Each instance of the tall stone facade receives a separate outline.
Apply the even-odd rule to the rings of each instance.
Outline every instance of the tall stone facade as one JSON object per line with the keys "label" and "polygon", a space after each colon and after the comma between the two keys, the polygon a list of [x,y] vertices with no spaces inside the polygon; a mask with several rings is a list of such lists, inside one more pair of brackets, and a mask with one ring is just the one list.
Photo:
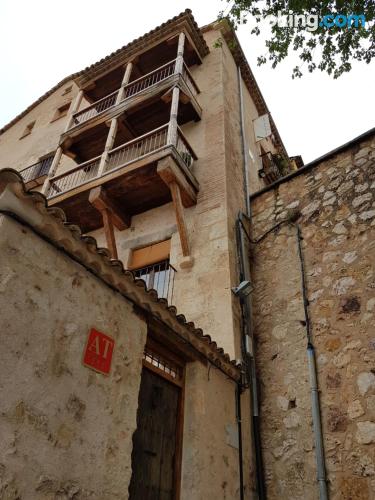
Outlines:
{"label": "tall stone facade", "polygon": [[[316,354],[328,483],[331,499],[370,500],[375,490],[375,348],[374,324],[375,304],[375,139],[373,133],[361,141],[356,141],[291,179],[253,198],[253,237],[258,238],[277,223],[288,219],[292,210],[300,212],[298,221],[303,239],[302,246],[313,338]],[[301,272],[295,224],[284,223],[254,246],[251,260],[255,290],[253,297],[258,371],[260,383],[262,442],[268,494],[268,498],[318,499],[307,353],[306,327],[302,297]]]}

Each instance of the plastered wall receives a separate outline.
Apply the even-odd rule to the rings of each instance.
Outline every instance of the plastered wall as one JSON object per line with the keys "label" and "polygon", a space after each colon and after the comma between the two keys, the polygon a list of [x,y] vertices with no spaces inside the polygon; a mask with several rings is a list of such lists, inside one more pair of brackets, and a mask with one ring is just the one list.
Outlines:
{"label": "plastered wall", "polygon": [[[186,377],[187,388],[185,400],[184,438],[181,500],[204,500],[208,499],[233,500],[240,498],[238,435],[235,391],[236,385],[215,368],[209,365],[204,365],[200,363],[187,364]],[[249,391],[245,391],[241,397],[244,484],[245,498],[250,499],[254,485],[252,481],[252,462],[250,449],[249,404]]]}
{"label": "plastered wall", "polygon": [[[133,306],[86,271],[31,232],[8,218],[0,217],[0,328],[1,350],[0,379],[0,499],[5,500],[48,500],[64,498],[110,500],[126,498],[131,472],[132,435],[136,427],[136,416],[143,350],[146,339],[146,324],[133,312]],[[110,377],[99,374],[82,365],[83,351],[91,326],[113,337],[116,343]]]}
{"label": "plastered wall", "polygon": [[[13,168],[19,171],[37,162],[40,157],[55,151],[58,145],[59,139],[61,134],[64,130],[67,120],[67,116],[54,120],[55,113],[58,108],[72,101],[78,92],[78,88],[71,80],[59,88],[18,121],[10,128],[0,135],[0,168]],[[23,132],[27,125],[35,120],[34,127],[29,135],[21,139]],[[65,90],[72,87],[71,91],[65,94]],[[66,160],[68,164],[72,163],[67,157]]]}

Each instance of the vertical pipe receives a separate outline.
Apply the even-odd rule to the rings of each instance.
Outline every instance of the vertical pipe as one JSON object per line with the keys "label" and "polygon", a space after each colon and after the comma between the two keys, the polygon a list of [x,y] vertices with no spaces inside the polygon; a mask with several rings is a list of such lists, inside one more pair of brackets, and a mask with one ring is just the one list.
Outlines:
{"label": "vertical pipe", "polygon": [[311,323],[309,313],[309,302],[307,297],[307,293],[305,269],[305,265],[301,242],[303,239],[299,225],[296,223],[296,231],[298,250],[298,254],[300,262],[302,294],[306,326],[307,344],[307,352],[310,384],[311,396],[312,414],[314,435],[317,471],[317,478],[319,489],[319,500],[328,500],[327,478],[326,477],[324,448],[321,418],[321,412],[318,387],[316,366],[315,351],[313,344],[311,328]]}
{"label": "vertical pipe", "polygon": [[240,500],[244,500],[244,488],[243,465],[243,459],[242,436],[242,426],[241,403],[241,396],[242,390],[241,383],[238,383],[236,387],[236,414],[238,433],[238,441],[239,463],[239,469],[240,491]]}
{"label": "vertical pipe", "polygon": [[238,66],[238,85],[239,89],[240,109],[241,138],[242,142],[243,158],[243,166],[244,186],[246,213],[250,218],[251,216],[250,194],[249,191],[249,170],[248,153],[248,149],[245,131],[245,120],[244,113],[243,94],[242,77],[240,68]]}
{"label": "vertical pipe", "polygon": [[[256,370],[255,353],[253,335],[252,306],[249,294],[245,299],[241,299],[241,305],[243,309],[244,315],[243,350],[243,354],[248,382],[250,387],[250,412],[252,416],[250,424],[250,428],[252,439],[252,447],[255,460],[256,484],[257,498],[264,500],[266,497],[266,491],[264,478],[263,461],[261,447],[259,404]],[[243,214],[240,213],[237,222],[237,228],[240,264],[240,280],[250,280],[250,268],[248,250],[242,225]]]}
{"label": "vertical pipe", "polygon": [[[253,334],[252,309],[251,297],[249,295],[240,302],[244,312],[243,351],[243,356],[247,372],[247,376],[250,387],[250,398],[251,406],[250,411],[252,415],[250,426],[253,454],[255,458],[256,482],[257,497],[261,500],[266,499],[266,493],[261,445],[258,390],[257,384],[255,354]],[[245,120],[241,71],[238,67],[238,83],[240,122],[240,129],[243,157],[243,171],[244,193],[247,219],[251,221],[251,211],[249,187],[249,174],[248,149],[245,131]],[[239,249],[239,254],[241,274],[241,280],[251,280],[251,273],[248,246],[246,243],[243,228],[243,220],[244,214],[240,213],[237,222],[237,229]]]}

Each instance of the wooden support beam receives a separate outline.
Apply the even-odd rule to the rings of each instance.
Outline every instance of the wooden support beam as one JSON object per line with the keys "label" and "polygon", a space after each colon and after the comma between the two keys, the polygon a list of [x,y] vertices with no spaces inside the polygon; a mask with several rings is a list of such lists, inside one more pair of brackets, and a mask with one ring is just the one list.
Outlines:
{"label": "wooden support beam", "polygon": [[176,85],[173,89],[171,106],[170,115],[170,119],[168,127],[168,132],[167,143],[176,146],[177,142],[177,130],[178,122],[177,124],[178,108],[179,99],[180,91]]}
{"label": "wooden support beam", "polygon": [[105,209],[101,211],[103,220],[103,223],[107,246],[111,254],[112,259],[118,259],[117,249],[114,231],[112,217],[111,210]]}
{"label": "wooden support beam", "polygon": [[181,103],[186,104],[191,101],[191,98],[186,94],[182,91],[180,89],[180,94],[179,98],[180,102],[183,102]]}
{"label": "wooden support beam", "polygon": [[64,132],[68,131],[69,129],[73,124],[73,116],[78,110],[84,96],[84,90],[80,89],[74,100],[71,105],[69,110],[67,122],[65,127]]}
{"label": "wooden support beam", "polygon": [[173,45],[175,44],[177,40],[176,41],[177,35],[175,34],[173,35],[165,41],[167,45]]}
{"label": "wooden support beam", "polygon": [[185,35],[182,31],[179,35],[177,53],[176,63],[175,70],[176,73],[182,73],[184,59],[183,61],[184,51],[185,39]]}
{"label": "wooden support beam", "polygon": [[105,145],[104,150],[102,154],[98,170],[98,177],[100,177],[103,173],[105,169],[108,157],[109,152],[112,148],[114,144],[118,127],[118,120],[117,118],[113,118],[110,123],[110,126]]}
{"label": "wooden support beam", "polygon": [[179,233],[182,251],[184,257],[190,256],[190,250],[189,245],[187,228],[185,218],[184,209],[182,203],[179,185],[175,182],[170,182],[169,186],[171,193],[176,217],[176,221]]}
{"label": "wooden support beam", "polygon": [[172,183],[177,183],[180,189],[181,197],[184,207],[190,207],[197,204],[197,196],[196,191],[190,184],[174,161],[170,156],[159,161],[157,167],[157,173],[168,186]]}
{"label": "wooden support beam", "polygon": [[61,146],[59,146],[56,151],[50,168],[48,174],[47,178],[46,178],[41,191],[43,195],[47,195],[50,185],[50,179],[54,176],[56,172],[62,156],[63,151]]}
{"label": "wooden support beam", "polygon": [[129,228],[131,223],[131,217],[122,210],[114,201],[109,198],[103,186],[99,186],[90,190],[89,198],[89,202],[98,210],[103,214],[103,212],[109,212],[111,215],[111,220],[118,230],[123,230]]}
{"label": "wooden support beam", "polygon": [[123,100],[125,92],[125,87],[129,82],[133,68],[133,62],[128,62],[126,66],[125,72],[122,80],[121,87],[119,90],[116,100],[116,104],[117,104]]}

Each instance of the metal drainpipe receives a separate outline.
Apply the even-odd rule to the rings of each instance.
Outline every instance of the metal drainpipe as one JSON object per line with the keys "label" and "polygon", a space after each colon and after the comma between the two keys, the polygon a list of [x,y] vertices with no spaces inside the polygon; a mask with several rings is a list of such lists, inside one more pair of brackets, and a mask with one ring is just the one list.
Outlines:
{"label": "metal drainpipe", "polygon": [[242,436],[242,425],[241,404],[242,382],[240,381],[236,386],[235,394],[236,404],[236,414],[238,434],[238,442],[239,464],[239,469],[240,491],[240,500],[244,500],[244,490],[243,467],[243,459]]}
{"label": "metal drainpipe", "polygon": [[[262,500],[266,499],[266,495],[261,448],[259,413],[258,394],[252,321],[252,306],[250,296],[240,300],[244,318],[243,324],[242,343],[243,355],[247,372],[247,376],[250,387],[250,399],[252,419],[250,424],[251,430],[253,449],[253,454],[255,459],[257,499]],[[238,85],[240,109],[240,130],[243,153],[243,173],[246,213],[246,218],[251,222],[251,211],[249,187],[249,171],[247,145],[246,141],[245,130],[244,111],[242,85],[242,78],[240,68],[238,68]],[[240,213],[236,222],[236,226],[237,244],[240,268],[241,280],[251,280],[250,262],[245,237],[243,230],[243,220],[245,214]]]}
{"label": "metal drainpipe", "polygon": [[305,270],[305,266],[301,242],[303,239],[299,225],[296,223],[296,228],[298,247],[298,252],[300,263],[303,300],[306,327],[307,345],[307,352],[310,382],[311,396],[312,412],[314,435],[316,453],[317,473],[317,477],[319,488],[319,496],[320,500],[328,500],[327,477],[326,479],[325,460],[321,418],[321,414],[317,376],[315,351],[312,339],[311,325],[308,306],[309,302],[307,296]]}

